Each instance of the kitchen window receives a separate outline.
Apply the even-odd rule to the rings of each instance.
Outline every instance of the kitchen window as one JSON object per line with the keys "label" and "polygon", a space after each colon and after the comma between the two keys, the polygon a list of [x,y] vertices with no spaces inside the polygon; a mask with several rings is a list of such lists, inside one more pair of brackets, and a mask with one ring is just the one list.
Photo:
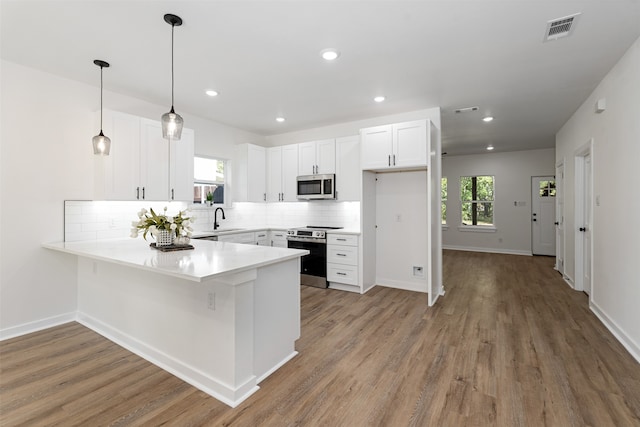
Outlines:
{"label": "kitchen window", "polygon": [[201,204],[217,204],[224,205],[224,195],[226,164],[226,160],[202,157],[194,157],[194,203]]}
{"label": "kitchen window", "polygon": [[464,176],[460,178],[461,215],[463,227],[470,227],[478,229],[485,228],[489,228],[494,229],[494,176]]}
{"label": "kitchen window", "polygon": [[447,178],[442,176],[441,181],[441,224],[443,225],[447,225],[446,214],[447,216]]}

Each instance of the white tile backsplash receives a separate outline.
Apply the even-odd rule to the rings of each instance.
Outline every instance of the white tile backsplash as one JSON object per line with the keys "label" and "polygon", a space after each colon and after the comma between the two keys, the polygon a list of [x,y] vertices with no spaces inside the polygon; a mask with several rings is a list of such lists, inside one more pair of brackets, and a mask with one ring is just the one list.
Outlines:
{"label": "white tile backsplash", "polygon": [[[130,235],[131,221],[138,221],[137,213],[143,208],[152,208],[157,212],[163,212],[166,205],[168,214],[174,215],[180,210],[190,208],[195,219],[193,225],[194,231],[208,231],[213,229],[215,206],[189,205],[183,202],[170,202],[72,201],[65,201],[65,241],[76,241],[126,237]],[[313,202],[251,203],[234,203],[233,207],[224,209],[226,219],[222,221],[220,213],[218,219],[221,228],[268,227],[282,227],[286,228],[309,225],[328,226],[339,226],[351,229],[360,229],[360,202],[314,201]]]}

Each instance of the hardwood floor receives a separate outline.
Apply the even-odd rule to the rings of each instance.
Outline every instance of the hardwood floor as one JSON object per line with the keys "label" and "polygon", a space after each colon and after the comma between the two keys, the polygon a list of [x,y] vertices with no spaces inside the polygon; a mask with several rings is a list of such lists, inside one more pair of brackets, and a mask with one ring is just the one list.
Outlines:
{"label": "hardwood floor", "polygon": [[260,390],[234,410],[74,322],[0,343],[0,425],[95,426],[108,425],[257,426],[640,426],[640,366],[588,309],[587,295],[572,291],[552,268],[552,258],[444,251],[444,272],[447,294],[430,309],[423,294],[378,287],[364,295],[302,287],[302,335],[296,346],[301,354],[260,384]]}

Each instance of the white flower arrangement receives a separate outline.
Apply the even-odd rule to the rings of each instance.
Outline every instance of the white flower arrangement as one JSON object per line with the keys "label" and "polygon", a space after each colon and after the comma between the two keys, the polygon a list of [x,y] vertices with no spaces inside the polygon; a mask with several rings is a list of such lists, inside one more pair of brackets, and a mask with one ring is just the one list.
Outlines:
{"label": "white flower arrangement", "polygon": [[148,211],[144,207],[138,214],[138,221],[133,221],[130,237],[137,238],[141,230],[143,233],[143,238],[146,239],[148,233],[155,237],[159,230],[173,231],[177,237],[191,237],[193,230],[191,225],[195,218],[193,215],[189,216],[190,212],[188,209],[184,211],[179,211],[178,214],[172,217],[166,215],[167,207],[164,207],[164,213],[160,215],[156,214],[152,208]]}

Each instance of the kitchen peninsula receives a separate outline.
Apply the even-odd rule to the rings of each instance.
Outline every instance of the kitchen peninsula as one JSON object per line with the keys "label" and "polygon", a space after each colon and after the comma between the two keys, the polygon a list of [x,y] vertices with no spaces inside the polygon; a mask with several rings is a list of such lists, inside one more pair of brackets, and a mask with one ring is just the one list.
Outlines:
{"label": "kitchen peninsula", "polygon": [[299,268],[300,258],[308,251],[209,241],[191,241],[195,249],[161,253],[139,239],[115,239],[76,242],[47,243],[43,247],[77,256],[78,307],[77,318],[79,322],[227,404],[235,407],[260,388],[256,385],[297,354],[294,344],[300,335],[300,301]]}

